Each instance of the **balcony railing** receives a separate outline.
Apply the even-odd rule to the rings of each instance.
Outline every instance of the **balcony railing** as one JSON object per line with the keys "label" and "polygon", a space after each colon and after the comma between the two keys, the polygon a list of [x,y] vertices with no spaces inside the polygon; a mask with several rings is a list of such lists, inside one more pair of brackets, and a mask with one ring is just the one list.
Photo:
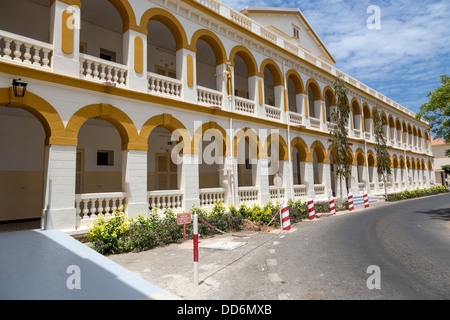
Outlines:
{"label": "balcony railing", "polygon": [[307,190],[306,185],[294,185],[293,187],[294,195],[295,199],[306,197],[307,197]]}
{"label": "balcony railing", "polygon": [[289,120],[291,124],[298,125],[302,125],[302,119],[303,119],[302,115],[294,112],[289,112]]}
{"label": "balcony railing", "polygon": [[149,72],[147,75],[149,88],[149,93],[153,94],[160,95],[172,98],[181,98],[181,93],[182,85],[181,81],[173,78],[167,77]]}
{"label": "balcony railing", "polygon": [[200,204],[201,207],[212,207],[216,203],[219,201],[224,202],[225,191],[224,188],[205,188],[199,190]]}
{"label": "balcony railing", "polygon": [[170,209],[176,212],[182,210],[183,198],[183,192],[180,190],[159,190],[157,191],[148,191],[147,195],[148,197],[149,205],[150,209],[156,208],[157,210],[161,210]]}
{"label": "balcony railing", "polygon": [[105,83],[105,82],[109,82],[114,84],[120,87],[126,87],[127,66],[95,57],[80,53],[80,77],[87,80]]}
{"label": "balcony railing", "polygon": [[102,214],[106,217],[112,216],[112,213],[118,209],[118,208],[126,203],[127,195],[123,192],[116,192],[112,193],[98,193],[76,194],[75,197],[75,203],[77,222],[77,228],[86,228],[90,224],[92,224],[93,220],[97,219],[99,214]]}
{"label": "balcony railing", "polygon": [[258,199],[258,187],[239,187],[238,192],[239,197],[239,201],[242,202],[252,203],[257,201]]}
{"label": "balcony railing", "polygon": [[29,38],[0,30],[0,59],[13,63],[22,64],[30,67],[39,68],[46,70],[51,70],[51,59],[53,51],[53,45]]}
{"label": "balcony railing", "polygon": [[254,114],[255,112],[255,102],[251,100],[239,97],[235,97],[235,110],[239,112]]}
{"label": "balcony railing", "polygon": [[281,117],[281,112],[280,108],[277,108],[273,106],[267,105],[265,105],[265,111],[266,117],[273,119],[279,120]]}
{"label": "balcony railing", "polygon": [[209,106],[213,106],[222,107],[223,93],[212,89],[211,89],[199,86],[197,86],[197,96],[198,102]]}

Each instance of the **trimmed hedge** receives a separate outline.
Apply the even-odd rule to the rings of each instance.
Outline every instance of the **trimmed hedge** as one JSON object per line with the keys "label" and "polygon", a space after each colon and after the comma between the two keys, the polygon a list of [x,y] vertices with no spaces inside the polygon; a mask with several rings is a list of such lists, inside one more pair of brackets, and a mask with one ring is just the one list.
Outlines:
{"label": "trimmed hedge", "polygon": [[443,193],[448,193],[449,191],[448,187],[444,186],[435,186],[437,187],[433,187],[425,189],[416,189],[411,191],[407,190],[397,193],[388,195],[385,200],[390,202],[414,198],[417,198],[432,195]]}

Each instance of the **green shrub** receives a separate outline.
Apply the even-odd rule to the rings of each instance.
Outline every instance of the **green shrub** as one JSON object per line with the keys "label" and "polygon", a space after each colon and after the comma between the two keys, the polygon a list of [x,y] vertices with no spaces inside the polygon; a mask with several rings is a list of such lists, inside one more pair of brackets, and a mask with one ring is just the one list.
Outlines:
{"label": "green shrub", "polygon": [[129,221],[127,217],[123,212],[122,207],[113,213],[112,217],[106,217],[100,213],[97,220],[95,220],[92,227],[88,228],[88,239],[91,243],[91,247],[95,250],[103,254],[123,252],[126,246],[126,236],[129,231]]}
{"label": "green shrub", "polygon": [[445,186],[436,186],[431,188],[423,189],[407,190],[397,193],[388,195],[385,200],[386,201],[397,201],[406,199],[417,198],[421,197],[426,196],[449,192],[449,189]]}

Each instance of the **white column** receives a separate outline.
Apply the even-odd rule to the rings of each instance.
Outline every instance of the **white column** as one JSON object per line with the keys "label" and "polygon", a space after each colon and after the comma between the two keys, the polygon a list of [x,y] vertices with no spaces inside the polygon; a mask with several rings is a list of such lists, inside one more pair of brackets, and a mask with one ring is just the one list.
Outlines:
{"label": "white column", "polygon": [[327,198],[331,195],[332,195],[331,175],[330,163],[324,163],[323,166],[323,174],[322,181],[325,186],[325,194],[327,197]]}
{"label": "white column", "polygon": [[43,229],[50,229],[71,230],[75,229],[76,223],[75,198],[76,157],[76,146],[47,145],[45,149],[44,180],[44,190],[43,209],[41,223]]}
{"label": "white column", "polygon": [[183,209],[187,211],[191,209],[193,205],[197,207],[201,206],[200,205],[199,194],[199,175],[198,154],[183,154],[181,157],[182,163],[178,167],[178,173],[180,190],[183,192]]}
{"label": "white column", "polygon": [[315,198],[314,183],[314,173],[313,162],[310,162],[306,161],[305,163],[304,161],[305,167],[305,171],[304,184],[306,185],[307,191],[307,196],[312,198],[313,199]]}
{"label": "white column", "polygon": [[[180,79],[182,82],[182,97],[184,101],[196,103],[197,101],[197,86],[196,63],[196,53],[187,49],[181,48],[176,53],[177,79]],[[188,60],[188,56],[192,56],[192,86],[189,86],[188,77]]]}
{"label": "white column", "polygon": [[127,195],[127,201],[124,210],[128,216],[134,218],[140,213],[143,215],[147,215],[149,211],[149,205],[147,195],[147,151],[139,150],[124,150],[122,153],[122,182],[123,190]]}
{"label": "white column", "polygon": [[[75,77],[79,77],[80,64],[79,59],[80,26],[80,9],[76,6],[67,4],[60,1],[54,1],[51,7],[50,14],[50,40],[53,45],[52,66],[52,70],[56,73]],[[64,53],[62,47],[62,42],[63,28],[73,30],[73,49],[71,53]],[[63,14],[65,10],[72,12],[73,16],[73,20],[67,21],[63,21]],[[66,25],[62,26],[64,22]]]}
{"label": "white column", "polygon": [[[127,78],[127,83],[129,88],[139,91],[144,92],[148,92],[147,65],[147,37],[146,35],[131,29],[130,29],[123,33],[123,63],[128,67]],[[142,70],[136,70],[136,65],[141,62],[135,60],[135,51],[140,49],[135,47],[136,37],[142,38]],[[137,52],[138,57],[141,53]]]}
{"label": "white column", "polygon": [[270,201],[269,180],[269,173],[268,158],[259,158],[256,167],[256,172],[252,174],[254,174],[255,186],[257,186],[259,190],[258,193],[258,200],[261,205],[264,205]]}

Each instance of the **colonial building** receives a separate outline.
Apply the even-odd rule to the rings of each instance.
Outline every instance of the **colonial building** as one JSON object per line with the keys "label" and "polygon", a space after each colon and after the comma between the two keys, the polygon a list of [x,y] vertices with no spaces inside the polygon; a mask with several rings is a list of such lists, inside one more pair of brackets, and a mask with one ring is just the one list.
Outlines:
{"label": "colonial building", "polygon": [[[170,208],[176,211],[189,210],[194,206],[210,206],[217,200],[236,205],[242,202],[264,204],[272,199],[327,199],[330,194],[339,195],[339,185],[336,181],[329,131],[332,126],[330,115],[334,102],[333,83],[338,76],[344,79],[349,89],[351,116],[347,124],[352,175],[342,186],[357,195],[366,190],[371,194],[384,193],[384,187],[376,172],[372,117],[377,105],[383,108],[383,120],[393,171],[387,187],[389,192],[430,186],[435,181],[428,123],[415,119],[414,113],[334,67],[334,58],[298,9],[248,8],[239,12],[216,0],[1,0],[0,7],[0,221],[40,218],[44,227],[65,230],[83,230],[100,212],[107,213],[122,205],[129,216],[148,213],[149,208]],[[278,173],[283,179],[273,179]]]}
{"label": "colonial building", "polygon": [[435,183],[438,185],[447,185],[449,184],[447,180],[449,176],[442,167],[450,165],[450,157],[445,155],[446,150],[450,149],[450,143],[446,143],[446,141],[442,139],[431,137],[431,146],[433,154],[435,157],[434,165],[435,167]]}

